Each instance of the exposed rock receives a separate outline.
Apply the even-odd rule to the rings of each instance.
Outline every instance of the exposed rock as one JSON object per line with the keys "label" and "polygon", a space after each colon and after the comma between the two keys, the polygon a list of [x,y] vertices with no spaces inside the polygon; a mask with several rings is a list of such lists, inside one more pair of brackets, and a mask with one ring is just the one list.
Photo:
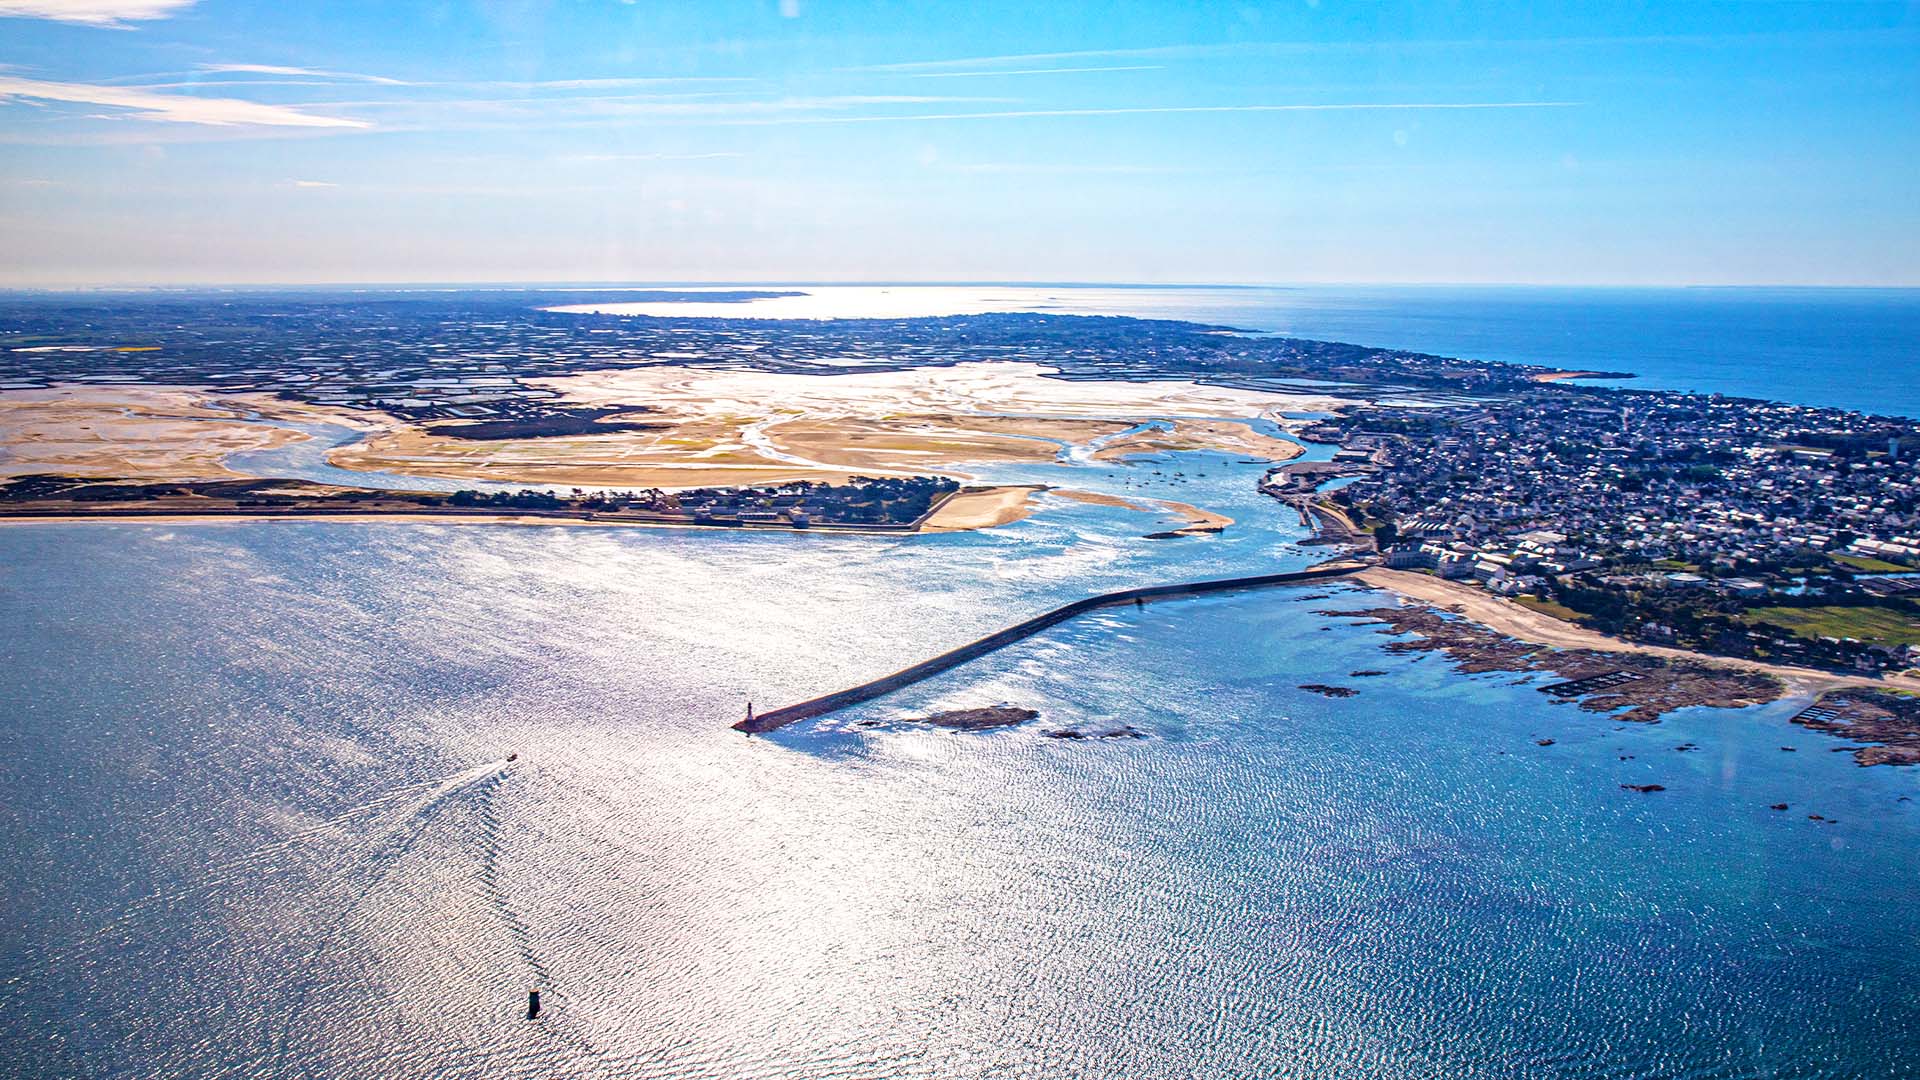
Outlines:
{"label": "exposed rock", "polygon": [[1854,750],[1855,761],[1861,765],[1920,765],[1920,698],[1866,689],[1849,689],[1822,695],[1814,704],[1793,718],[1793,723],[1818,731],[1857,741],[1883,744]]}
{"label": "exposed rock", "polygon": [[1516,672],[1551,672],[1570,682],[1623,670],[1641,677],[1579,697],[1580,709],[1603,713],[1626,709],[1617,719],[1636,722],[1654,722],[1669,711],[1690,706],[1738,707],[1775,701],[1782,691],[1777,681],[1765,675],[1709,665],[1636,654],[1605,653],[1593,650],[1556,650],[1518,640],[1434,608],[1416,605],[1353,610],[1320,610],[1316,614],[1381,623],[1383,634],[1416,636],[1386,644],[1387,651],[1398,654],[1442,653],[1463,673]]}
{"label": "exposed rock", "polygon": [[1358,691],[1351,688],[1321,684],[1300,684],[1299,689],[1305,690],[1331,698],[1349,698],[1357,695]]}
{"label": "exposed rock", "polygon": [[1664,786],[1659,784],[1620,784],[1621,789],[1644,793],[1658,792],[1666,790]]}
{"label": "exposed rock", "polygon": [[922,723],[955,730],[978,730],[1018,725],[1035,719],[1040,715],[1036,710],[1008,705],[999,705],[988,707],[950,711],[914,719],[909,722]]}

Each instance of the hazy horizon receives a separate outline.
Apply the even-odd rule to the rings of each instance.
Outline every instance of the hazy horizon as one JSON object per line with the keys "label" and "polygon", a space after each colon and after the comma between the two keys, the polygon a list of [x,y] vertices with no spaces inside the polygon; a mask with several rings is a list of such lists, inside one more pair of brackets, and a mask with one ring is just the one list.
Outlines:
{"label": "hazy horizon", "polygon": [[1724,283],[1720,282],[1388,281],[1204,281],[951,279],[947,280],[801,280],[770,278],[755,280],[526,279],[516,280],[363,280],[199,281],[49,284],[0,284],[0,294],[15,293],[326,291],[491,291],[495,290],[666,291],[737,291],[846,288],[979,288],[1165,290],[1424,290],[1715,291],[1791,291],[1920,292],[1920,282],[1873,284],[1781,282]]}

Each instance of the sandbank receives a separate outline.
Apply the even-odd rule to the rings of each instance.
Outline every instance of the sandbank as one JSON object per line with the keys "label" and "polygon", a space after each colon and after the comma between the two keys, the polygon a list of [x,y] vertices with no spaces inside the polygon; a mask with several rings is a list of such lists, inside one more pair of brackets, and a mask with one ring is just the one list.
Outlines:
{"label": "sandbank", "polygon": [[934,533],[958,531],[997,527],[1023,519],[1032,513],[1031,496],[1047,488],[1039,485],[1022,485],[963,490],[949,497],[921,523],[920,531]]}
{"label": "sandbank", "polygon": [[1169,500],[1138,500],[1104,493],[1072,489],[1049,489],[1050,495],[1090,504],[1119,507],[1152,514],[1174,513],[1186,522],[1177,532],[1190,534],[1219,532],[1234,522],[1232,518],[1188,504]]}

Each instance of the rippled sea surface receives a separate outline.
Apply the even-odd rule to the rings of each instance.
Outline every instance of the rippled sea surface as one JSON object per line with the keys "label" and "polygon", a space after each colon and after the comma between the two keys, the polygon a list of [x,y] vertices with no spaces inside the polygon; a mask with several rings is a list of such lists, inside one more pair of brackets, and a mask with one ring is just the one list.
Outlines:
{"label": "rippled sea surface", "polygon": [[[1150,541],[1151,515],[1074,503],[992,533],[895,538],[417,524],[36,525],[0,528],[0,998],[0,1075],[125,1077],[1119,1077],[1900,1076],[1920,1052],[1920,774],[1854,767],[1840,742],[1790,726],[1791,703],[1741,711],[1698,710],[1639,727],[1554,704],[1512,675],[1459,676],[1438,659],[1389,655],[1377,630],[1320,613],[1382,602],[1348,587],[1257,592],[1105,610],[861,708],[751,740],[727,729],[747,705],[776,706],[883,673],[1070,598],[1125,585],[1301,566],[1321,556],[1233,459],[1187,454],[1172,468],[1087,470],[1089,485],[1154,490],[1236,516],[1223,538]],[[1041,710],[1020,729],[952,734],[901,722],[926,711],[1005,701]],[[1124,727],[1145,738],[1050,740],[1044,730]],[[1352,685],[1359,696],[1329,700],[1301,683]],[[530,986],[545,989],[546,1017],[523,1019]]]}

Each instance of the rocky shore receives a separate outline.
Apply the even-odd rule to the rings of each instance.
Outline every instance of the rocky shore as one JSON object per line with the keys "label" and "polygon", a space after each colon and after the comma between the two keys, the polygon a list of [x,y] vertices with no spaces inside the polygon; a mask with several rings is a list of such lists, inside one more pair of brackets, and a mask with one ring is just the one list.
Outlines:
{"label": "rocky shore", "polygon": [[1605,714],[1625,709],[1617,719],[1653,723],[1672,710],[1693,706],[1736,707],[1772,702],[1782,696],[1781,683],[1769,676],[1720,667],[1644,656],[1584,650],[1559,650],[1527,643],[1424,606],[1394,606],[1351,611],[1327,610],[1319,614],[1378,623],[1383,634],[1415,636],[1391,642],[1385,648],[1395,654],[1441,652],[1462,672],[1549,672],[1571,683],[1583,680],[1608,681],[1601,677],[1622,673],[1634,676],[1574,698],[1583,710]]}
{"label": "rocky shore", "polygon": [[1824,694],[1816,703],[1793,718],[1793,723],[1818,731],[1855,741],[1873,744],[1853,751],[1859,765],[1920,765],[1920,697],[1869,690],[1851,689]]}

